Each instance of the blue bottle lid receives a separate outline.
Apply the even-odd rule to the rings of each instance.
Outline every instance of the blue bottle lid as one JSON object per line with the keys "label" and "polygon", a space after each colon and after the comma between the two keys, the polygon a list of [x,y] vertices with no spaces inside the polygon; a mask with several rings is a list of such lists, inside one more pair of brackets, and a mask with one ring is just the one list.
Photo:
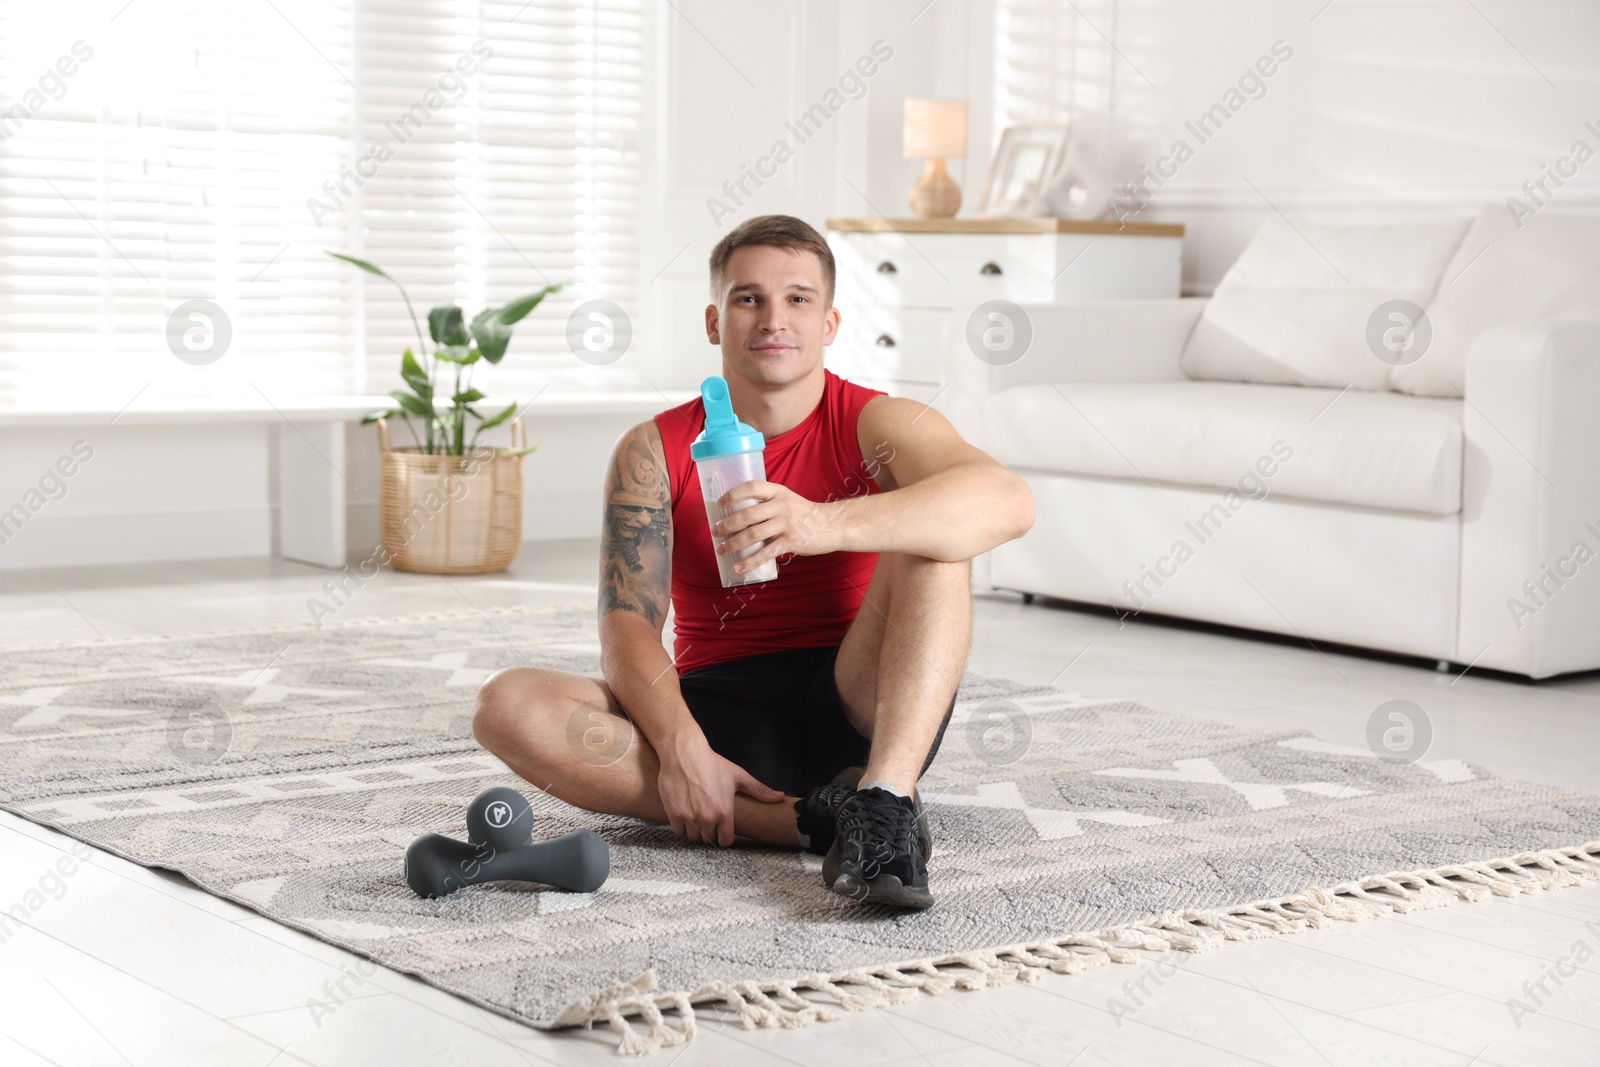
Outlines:
{"label": "blue bottle lid", "polygon": [[710,376],[703,380],[700,389],[705,415],[705,428],[691,445],[691,458],[696,461],[722,456],[762,450],[765,443],[763,434],[737,419],[732,409],[726,380],[719,376]]}

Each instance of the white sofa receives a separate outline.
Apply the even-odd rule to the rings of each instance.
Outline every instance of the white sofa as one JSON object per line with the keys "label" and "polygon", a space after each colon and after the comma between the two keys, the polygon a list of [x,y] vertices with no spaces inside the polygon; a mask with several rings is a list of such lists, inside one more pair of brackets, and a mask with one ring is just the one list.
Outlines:
{"label": "white sofa", "polygon": [[[1502,206],[1490,206],[1472,220],[1426,226],[1294,227],[1274,220],[1257,235],[1209,299],[1110,301],[1021,307],[1033,339],[1015,362],[975,356],[964,327],[975,308],[958,309],[945,339],[946,411],[964,435],[1025,477],[1034,492],[1037,520],[1027,536],[988,553],[977,575],[994,588],[1206,621],[1540,677],[1600,666],[1600,219],[1541,214],[1518,229]],[[1401,367],[1379,357],[1367,337],[1374,310],[1393,298],[1424,307],[1432,341],[1400,325],[1387,339],[1423,355]]]}

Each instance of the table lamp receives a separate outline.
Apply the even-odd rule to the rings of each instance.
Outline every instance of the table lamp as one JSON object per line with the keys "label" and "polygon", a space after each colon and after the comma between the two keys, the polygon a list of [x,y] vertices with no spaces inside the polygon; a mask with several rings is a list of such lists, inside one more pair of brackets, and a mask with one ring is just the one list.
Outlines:
{"label": "table lamp", "polygon": [[907,98],[904,104],[903,157],[925,159],[924,169],[908,190],[908,203],[915,216],[927,218],[953,217],[961,205],[961,191],[946,169],[945,158],[964,158],[967,129],[967,105],[966,100],[922,98]]}

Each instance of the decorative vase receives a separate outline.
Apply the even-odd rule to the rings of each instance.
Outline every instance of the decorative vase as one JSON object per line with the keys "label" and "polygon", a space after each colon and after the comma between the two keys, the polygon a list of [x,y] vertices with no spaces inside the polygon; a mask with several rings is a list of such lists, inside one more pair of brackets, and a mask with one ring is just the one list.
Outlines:
{"label": "decorative vase", "polygon": [[908,204],[915,216],[925,218],[947,218],[955,216],[961,204],[961,190],[950,176],[943,158],[930,157],[925,160],[924,169],[908,190]]}

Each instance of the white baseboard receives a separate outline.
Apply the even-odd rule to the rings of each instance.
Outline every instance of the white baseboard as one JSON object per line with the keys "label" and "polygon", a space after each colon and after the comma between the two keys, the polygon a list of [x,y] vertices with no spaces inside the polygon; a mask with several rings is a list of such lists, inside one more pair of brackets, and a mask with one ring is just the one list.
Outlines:
{"label": "white baseboard", "polygon": [[0,548],[0,571],[70,566],[194,560],[271,555],[273,551],[273,510],[264,506],[76,515],[52,515],[46,510],[34,516]]}
{"label": "white baseboard", "polygon": [[[276,506],[244,507],[78,515],[52,515],[46,510],[35,516],[0,546],[0,571],[59,567],[268,556],[276,554]],[[534,542],[600,536],[599,488],[590,493],[538,494],[524,498],[523,541]],[[378,504],[374,502],[349,504],[347,523],[349,551],[356,554],[378,542]]]}
{"label": "white baseboard", "polygon": [[556,540],[583,537],[597,538],[601,535],[602,503],[598,481],[593,491],[544,494],[531,498],[525,497],[522,536],[524,542]]}

